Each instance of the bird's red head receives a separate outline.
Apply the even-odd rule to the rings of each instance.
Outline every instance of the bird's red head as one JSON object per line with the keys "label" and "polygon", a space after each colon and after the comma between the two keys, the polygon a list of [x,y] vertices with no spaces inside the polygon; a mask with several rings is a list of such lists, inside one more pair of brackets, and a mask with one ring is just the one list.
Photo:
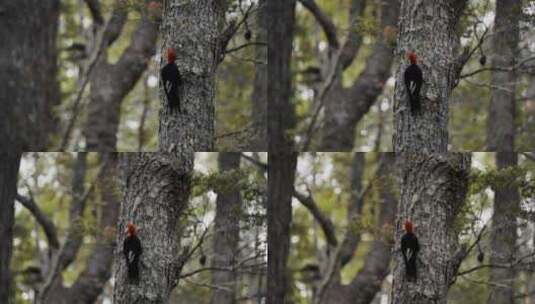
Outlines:
{"label": "bird's red head", "polygon": [[127,233],[129,236],[136,235],[136,226],[134,224],[130,223],[128,223],[127,226]]}
{"label": "bird's red head", "polygon": [[411,52],[408,54],[408,58],[411,63],[412,64],[416,64],[417,62],[417,55],[413,52]]}
{"label": "bird's red head", "polygon": [[172,48],[168,48],[167,51],[167,57],[168,63],[172,63],[175,62],[176,58],[176,54],[174,49]]}
{"label": "bird's red head", "polygon": [[412,233],[413,231],[413,225],[411,221],[407,220],[406,222],[405,220],[404,227],[406,232],[408,233]]}

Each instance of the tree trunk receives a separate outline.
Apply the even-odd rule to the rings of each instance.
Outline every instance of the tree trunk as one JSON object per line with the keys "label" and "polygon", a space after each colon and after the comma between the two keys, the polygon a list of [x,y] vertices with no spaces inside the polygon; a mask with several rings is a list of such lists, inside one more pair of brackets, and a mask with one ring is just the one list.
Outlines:
{"label": "tree trunk", "polygon": [[56,128],[56,121],[52,113],[53,106],[59,103],[59,87],[56,80],[57,68],[57,52],[56,43],[59,13],[59,0],[3,0],[2,5],[2,16],[0,20],[0,37],[2,37],[2,46],[0,50],[0,97],[2,108],[0,112],[0,133],[1,151],[45,151],[49,141],[47,135]]}
{"label": "tree trunk", "polygon": [[[193,152],[187,157],[177,159],[168,153],[127,153],[122,156],[121,166],[124,196],[120,211],[119,221],[117,227],[117,238],[115,254],[115,270],[114,303],[167,303],[173,288],[177,285],[182,263],[179,252],[181,233],[179,225],[179,221],[187,206],[191,188],[190,181],[193,168]],[[125,229],[129,221],[137,226],[143,250],[139,265],[139,280],[138,284],[128,282],[125,260],[122,247],[126,236]]]}
{"label": "tree trunk", "polygon": [[[171,113],[160,80],[160,97],[161,103],[159,133],[159,150],[168,152],[175,151],[214,151],[214,109],[215,87],[215,71],[223,53],[220,35],[223,24],[225,11],[225,1],[213,0],[201,0],[193,2],[186,2],[179,0],[168,0],[164,9],[163,22],[161,30],[163,35],[163,43],[161,49],[162,58],[165,57],[167,48],[171,47],[175,49],[177,54],[177,65],[183,79],[181,99],[181,107],[185,113]],[[161,68],[167,63],[162,60]]]}
{"label": "tree trunk", "polygon": [[268,271],[267,304],[274,304],[285,303],[285,297],[288,286],[287,264],[290,242],[291,203],[294,187],[294,182],[297,159],[297,154],[293,152],[294,146],[290,132],[295,126],[294,109],[290,99],[292,94],[291,87],[291,76],[290,67],[295,16],[295,0],[275,0],[267,2],[268,26],[268,101],[268,135],[269,139],[268,150],[268,198],[267,213],[268,235]]}
{"label": "tree trunk", "polygon": [[[460,262],[456,260],[458,246],[457,231],[453,229],[455,219],[464,202],[467,189],[470,155],[458,153],[438,154],[427,154],[406,153],[399,155],[398,163],[402,168],[402,174],[401,195],[398,207],[398,216],[394,235],[395,241],[392,298],[392,304],[428,304],[446,303],[448,288]],[[420,250],[417,260],[417,280],[413,282],[407,280],[405,274],[405,268],[400,248],[400,241],[403,234],[403,223],[407,220],[411,220],[415,227],[415,233],[419,240]]]}
{"label": "tree trunk", "polygon": [[[225,189],[217,192],[216,211],[214,229],[213,256],[212,267],[234,269],[238,255],[238,246],[240,230],[239,226],[241,213],[241,199],[240,192],[236,189]],[[232,304],[236,303],[237,280],[237,273],[231,270],[221,271],[214,270],[212,273],[212,285],[218,287],[212,291],[212,303],[217,304]],[[223,173],[234,170],[239,170],[240,164],[240,153],[234,152],[229,152],[225,153],[219,153],[218,157],[219,171]]]}
{"label": "tree trunk", "polygon": [[[487,147],[488,151],[514,151],[515,133],[515,104],[516,72],[513,70],[509,71],[492,71],[492,92],[487,125]],[[494,33],[492,37],[493,54],[491,59],[492,67],[498,67],[507,68],[515,66],[518,56],[519,28],[519,21],[521,18],[521,0],[505,0],[496,2],[496,8],[494,26]]]}
{"label": "tree trunk", "polygon": [[[107,60],[106,49],[97,62],[90,79],[90,101],[88,105],[88,117],[84,130],[87,151],[103,151],[112,152],[117,150],[117,134],[119,125],[121,104],[125,97],[134,87],[136,83],[146,69],[150,59],[155,54],[155,47],[158,31],[159,19],[153,18],[147,14],[143,14],[133,34],[129,45],[115,64],[109,64]],[[122,25],[106,29],[109,35],[116,37],[120,35],[127,16],[125,9],[120,7],[115,9],[110,24],[114,22]],[[106,45],[109,47],[111,41]]]}
{"label": "tree trunk", "polygon": [[[453,89],[458,76],[458,68],[456,54],[459,44],[457,29],[459,18],[467,0],[444,1],[425,1],[403,0],[401,5],[397,55],[401,63],[397,71],[394,101],[394,128],[393,143],[395,152],[447,152],[448,140],[448,114],[449,96]],[[408,96],[403,79],[403,74],[408,65],[407,54],[412,50],[418,55],[418,64],[422,70],[424,82],[420,91],[421,113],[417,115],[411,114]]]}
{"label": "tree trunk", "polygon": [[[264,45],[257,45],[255,48],[255,59],[258,63],[255,63],[255,72],[254,89],[252,99],[253,104],[252,111],[252,116],[255,133],[255,138],[253,138],[251,147],[253,151],[267,151],[267,143],[268,141],[267,134],[267,54],[268,48]],[[256,37],[255,41],[258,43],[266,43],[267,39],[267,11],[266,0],[259,0],[258,5],[258,11],[256,19]]]}
{"label": "tree trunk", "polygon": [[287,260],[289,252],[290,242],[290,226],[292,215],[291,201],[294,190],[294,182],[297,159],[297,153],[277,154],[269,153],[268,192],[268,213],[267,217],[268,221],[268,286],[267,303],[272,304],[285,303],[285,297],[288,287],[288,277]]}
{"label": "tree trunk", "polygon": [[[517,226],[516,220],[519,210],[520,197],[517,188],[507,184],[494,189],[495,194],[494,201],[494,210],[492,218],[492,228],[490,236],[490,265],[508,265],[514,262],[516,254]],[[491,285],[489,286],[490,292],[487,303],[497,304],[510,303],[514,303],[514,285],[516,273],[513,268],[490,268],[490,279]],[[498,152],[496,155],[496,165],[499,170],[517,166],[517,154],[510,152]]]}
{"label": "tree trunk", "polygon": [[13,237],[14,213],[14,202],[17,191],[17,179],[21,155],[20,153],[2,153],[0,156],[0,244],[3,244],[0,247],[0,303],[12,303],[10,300],[14,298],[10,272],[10,262],[12,253]]}

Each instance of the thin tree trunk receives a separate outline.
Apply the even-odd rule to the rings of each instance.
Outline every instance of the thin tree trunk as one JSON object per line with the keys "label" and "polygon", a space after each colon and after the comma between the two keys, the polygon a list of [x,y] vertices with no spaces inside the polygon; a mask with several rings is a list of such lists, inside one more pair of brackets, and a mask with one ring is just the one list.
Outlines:
{"label": "thin tree trunk", "polygon": [[2,153],[0,156],[0,244],[2,244],[0,247],[0,303],[12,303],[11,301],[14,297],[11,279],[10,268],[10,263],[12,254],[14,215],[14,202],[17,191],[17,179],[21,157],[21,153]]}
{"label": "thin tree trunk", "polygon": [[[487,147],[488,151],[514,151],[515,133],[515,104],[516,72],[513,70],[509,71],[492,71],[492,92],[487,125]],[[521,0],[504,0],[502,1],[496,1],[496,8],[494,26],[494,34],[492,37],[493,53],[491,62],[493,67],[513,67],[518,57],[519,27],[519,21],[521,18]]]}
{"label": "thin tree trunk", "polygon": [[[180,272],[183,264],[179,253],[181,233],[179,225],[179,221],[187,206],[191,188],[190,181],[193,168],[193,152],[187,157],[177,159],[168,153],[128,153],[123,155],[121,163],[124,192],[117,229],[117,238],[114,263],[115,269],[114,303],[167,303],[173,288],[177,285]],[[137,226],[143,250],[139,264],[139,283],[130,283],[127,278],[126,264],[123,252],[122,245],[126,236],[125,229],[129,221]]]}
{"label": "thin tree trunk", "polygon": [[[468,172],[470,165],[470,155],[461,153],[433,154],[404,153],[399,155],[398,163],[402,168],[402,174],[401,195],[398,207],[398,216],[394,235],[395,241],[392,298],[392,304],[446,304],[448,288],[459,265],[457,250],[458,244],[457,233],[454,229],[454,221],[464,202],[468,184]],[[411,220],[415,227],[415,233],[418,238],[420,246],[420,251],[417,258],[417,280],[413,282],[407,281],[405,273],[405,268],[400,248],[400,241],[403,234],[403,223],[407,220]]]}
{"label": "thin tree trunk", "polygon": [[[160,103],[159,150],[168,152],[175,151],[201,151],[214,151],[214,110],[215,88],[215,71],[223,53],[220,35],[223,25],[226,2],[217,0],[201,0],[193,2],[186,2],[179,0],[167,0],[164,9],[162,28],[163,42],[161,48],[162,59],[165,57],[167,48],[175,48],[177,55],[177,65],[183,79],[183,83],[181,87],[181,107],[185,113],[171,113],[160,80]],[[167,63],[162,60],[161,67]]]}
{"label": "thin tree trunk", "polygon": [[289,252],[290,242],[290,226],[292,215],[291,201],[294,190],[294,182],[297,159],[297,153],[277,154],[269,153],[268,192],[268,283],[267,303],[272,304],[285,303],[287,288],[288,290],[288,277],[287,260]]}
{"label": "thin tree trunk", "polygon": [[[520,198],[517,188],[507,184],[495,189],[494,206],[494,210],[492,218],[492,228],[490,236],[490,265],[507,265],[514,262],[516,254],[517,226],[516,217],[519,211]],[[515,277],[516,273],[513,268],[490,268],[490,293],[487,303],[497,304],[514,303]],[[517,154],[512,152],[498,152],[496,155],[496,165],[499,170],[517,166]]]}
{"label": "thin tree trunk", "polygon": [[0,37],[2,37],[2,46],[0,50],[0,99],[2,106],[0,113],[0,151],[44,151],[49,143],[48,135],[56,128],[56,120],[53,115],[52,108],[59,103],[59,86],[56,80],[57,68],[57,54],[56,41],[58,28],[59,10],[59,0],[3,0],[2,5],[2,17],[0,17]]}
{"label": "thin tree trunk", "polygon": [[267,212],[268,234],[268,271],[267,304],[274,304],[285,303],[285,298],[288,286],[287,261],[290,243],[291,201],[294,190],[294,182],[297,159],[297,154],[293,152],[294,148],[292,137],[289,133],[295,126],[294,108],[290,101],[291,93],[291,76],[290,67],[295,16],[295,0],[275,0],[267,2],[268,26],[268,101],[268,134],[269,138],[268,149],[268,199]]}
{"label": "thin tree trunk", "polygon": [[[251,144],[252,151],[267,151],[267,143],[268,141],[267,134],[267,54],[268,48],[264,45],[257,45],[255,48],[255,72],[254,89],[252,99],[253,104],[252,111],[253,124],[256,131]],[[265,0],[260,0],[258,3],[258,11],[256,19],[256,37],[255,41],[258,43],[267,43],[267,6]]]}
{"label": "thin tree trunk", "polygon": [[[426,1],[404,0],[401,2],[400,23],[397,54],[400,64],[396,76],[396,81],[394,101],[394,126],[393,143],[395,152],[446,152],[448,144],[448,111],[449,97],[453,89],[458,76],[458,68],[456,54],[459,44],[459,37],[457,33],[457,27],[460,17],[467,0],[445,1]],[[421,111],[420,115],[411,115],[408,97],[403,79],[403,74],[408,65],[407,53],[413,50],[418,55],[418,64],[422,70],[424,82],[420,93]]]}
{"label": "thin tree trunk", "polygon": [[[236,264],[236,259],[238,256],[238,251],[240,228],[239,226],[241,213],[241,198],[239,190],[235,189],[225,189],[217,192],[216,211],[214,230],[213,255],[212,267],[216,268],[222,268],[233,269]],[[215,270],[212,273],[212,285],[217,286],[212,293],[212,303],[217,304],[232,304],[236,303],[237,282],[237,272],[230,270],[221,271]],[[227,152],[225,153],[219,153],[218,158],[219,171],[223,173],[234,170],[239,170],[240,164],[240,152]]]}

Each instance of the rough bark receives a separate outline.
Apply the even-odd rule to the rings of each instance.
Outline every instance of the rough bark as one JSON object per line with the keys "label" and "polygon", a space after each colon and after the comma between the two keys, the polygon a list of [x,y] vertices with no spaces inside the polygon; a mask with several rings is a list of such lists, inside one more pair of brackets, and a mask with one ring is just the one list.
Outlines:
{"label": "rough bark", "polygon": [[[402,169],[401,195],[398,207],[398,215],[394,235],[395,241],[392,298],[392,303],[399,304],[409,303],[413,304],[442,303],[447,303],[447,291],[459,264],[457,260],[458,240],[457,232],[453,229],[456,216],[463,205],[467,189],[468,173],[471,158],[469,154],[455,153],[441,154],[403,153],[398,156],[398,163]],[[406,281],[405,268],[400,248],[400,241],[403,234],[403,223],[408,219],[412,220],[415,227],[415,233],[419,239],[420,249],[417,261],[417,280],[413,282]]]}
{"label": "rough bark", "polygon": [[[216,214],[214,224],[214,231],[213,254],[212,267],[232,269],[236,263],[236,259],[238,256],[238,246],[240,229],[239,225],[241,212],[241,198],[239,190],[235,189],[223,189],[222,191],[218,191],[216,205]],[[231,304],[236,303],[237,281],[237,272],[230,270],[222,271],[214,270],[212,273],[212,285],[218,287],[212,291],[212,303],[217,304]],[[218,158],[219,172],[224,173],[233,170],[238,170],[240,166],[240,152],[229,152],[227,153],[219,153]]]}
{"label": "rough bark", "polygon": [[[457,80],[459,67],[456,55],[459,45],[459,37],[456,31],[460,16],[467,0],[444,1],[423,1],[403,0],[401,4],[397,56],[400,63],[396,76],[394,103],[394,127],[393,144],[395,152],[446,152],[448,144],[448,112],[449,98]],[[408,96],[403,80],[403,74],[408,65],[407,54],[412,50],[418,55],[418,64],[422,70],[424,82],[420,93],[421,113],[417,115],[411,114]]]}
{"label": "rough bark", "polygon": [[49,141],[47,135],[56,128],[56,121],[52,113],[52,107],[59,103],[59,87],[56,80],[57,68],[57,55],[56,40],[58,27],[59,9],[59,0],[53,0],[7,0],[2,2],[2,16],[0,20],[0,37],[2,37],[2,48],[0,48],[0,99],[2,106],[0,113],[0,134],[1,150],[24,151],[37,151],[46,150]]}
{"label": "rough bark", "polygon": [[[162,27],[163,39],[161,54],[165,54],[168,47],[173,47],[177,53],[177,65],[183,78],[181,104],[184,113],[171,113],[160,80],[160,99],[159,150],[168,152],[177,151],[179,155],[184,151],[214,151],[214,109],[215,87],[215,71],[223,53],[221,39],[221,35],[225,11],[225,1],[211,0],[203,0],[192,2],[186,2],[179,0],[170,0],[165,3]],[[161,68],[167,63],[161,60]]]}
{"label": "rough bark", "polygon": [[3,246],[0,246],[0,303],[11,303],[14,289],[11,284],[10,263],[12,253],[13,237],[14,213],[14,202],[17,191],[17,179],[21,155],[20,153],[1,153],[0,156],[0,242]]}
{"label": "rough bark", "polygon": [[[507,265],[515,261],[517,249],[516,245],[517,235],[517,223],[516,218],[518,214],[519,210],[520,197],[517,188],[509,184],[506,184],[494,189],[495,194],[494,201],[494,211],[492,217],[492,229],[490,235],[490,265]],[[514,268],[490,268],[490,291],[487,303],[497,304],[510,303],[514,303],[515,277],[516,274]],[[496,155],[496,165],[499,170],[509,168],[517,166],[517,154],[510,152],[498,152]]]}
{"label": "rough bark", "polygon": [[[255,131],[255,136],[252,141],[251,146],[251,151],[267,151],[268,146],[267,129],[267,54],[268,48],[264,45],[257,45],[255,48],[255,72],[254,89],[252,99],[253,106],[252,109],[252,118]],[[258,3],[258,11],[256,19],[256,43],[266,43],[267,39],[267,15],[266,10],[267,8],[265,0],[260,0]]]}
{"label": "rough bark", "polygon": [[[137,27],[133,33],[129,44],[115,65],[107,62],[106,49],[98,60],[91,75],[90,80],[91,89],[87,120],[84,130],[87,151],[104,151],[111,152],[117,150],[117,134],[120,117],[120,106],[125,97],[133,88],[146,69],[148,64],[156,49],[156,41],[158,34],[159,18],[155,18],[147,13],[143,13]],[[115,26],[108,26],[108,36],[118,37],[126,20],[126,10],[118,6],[112,14],[110,25],[118,24]],[[106,46],[109,47],[114,39],[110,39]]]}
{"label": "rough bark", "polygon": [[[377,174],[377,182],[373,182],[380,187],[379,192],[379,197],[378,215],[376,228],[378,232],[371,243],[370,248],[364,259],[363,267],[350,283],[345,285],[340,282],[340,274],[336,273],[331,284],[327,285],[326,289],[322,297],[318,303],[338,303],[342,304],[349,303],[367,304],[371,303],[377,293],[381,290],[382,282],[389,272],[392,245],[392,241],[389,236],[381,235],[385,232],[389,231],[389,227],[393,227],[397,206],[397,199],[394,188],[395,180],[395,176],[392,171],[395,164],[395,157],[393,153],[385,153],[380,155],[382,159],[380,168]],[[355,230],[347,234],[356,235]],[[357,244],[351,246],[354,251]]]}
{"label": "rough bark", "polygon": [[[514,151],[515,131],[515,91],[517,78],[515,70],[508,71],[492,71],[492,79],[491,83],[492,87],[491,98],[487,127],[487,151]],[[519,27],[519,23],[521,12],[521,1],[517,0],[496,1],[496,8],[494,24],[494,33],[492,37],[492,43],[493,53],[491,59],[491,63],[493,67],[510,67],[514,66],[518,58]]]}
{"label": "rough bark", "polygon": [[[367,59],[363,71],[350,87],[346,88],[342,87],[341,81],[343,69],[339,69],[340,75],[336,76],[335,84],[326,94],[324,119],[325,123],[322,129],[320,151],[350,151],[354,148],[355,134],[355,127],[369,110],[383,90],[384,85],[391,74],[391,68],[393,60],[391,44],[385,34],[379,35],[370,55]],[[381,30],[395,28],[398,22],[399,6],[399,0],[388,0],[380,3],[381,19],[379,27]],[[356,55],[358,47],[346,47],[347,51],[342,50],[340,64],[346,69]],[[347,39],[356,39],[355,34],[351,32]]]}
{"label": "rough bark", "polygon": [[[168,153],[128,153],[123,155],[121,163],[124,197],[121,205],[118,225],[114,263],[115,269],[114,303],[167,303],[172,290],[177,284],[182,265],[179,253],[181,232],[179,225],[179,221],[188,203],[191,188],[190,181],[193,168],[193,152],[188,157],[176,158]],[[122,250],[122,245],[126,236],[125,230],[128,222],[132,222],[138,229],[138,236],[141,240],[143,252],[139,263],[140,278],[137,284],[128,283],[125,259]]]}

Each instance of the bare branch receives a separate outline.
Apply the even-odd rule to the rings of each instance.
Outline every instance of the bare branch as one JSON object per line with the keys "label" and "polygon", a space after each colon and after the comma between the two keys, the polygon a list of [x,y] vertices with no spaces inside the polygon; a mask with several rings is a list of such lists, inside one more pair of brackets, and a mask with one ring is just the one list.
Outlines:
{"label": "bare branch", "polygon": [[339,48],[339,44],[337,36],[337,31],[335,26],[331,19],[322,11],[314,0],[299,0],[303,6],[309,10],[318,22],[322,28],[325,34],[329,44],[332,48],[337,49]]}
{"label": "bare branch", "polygon": [[338,243],[334,229],[334,226],[331,220],[321,212],[309,190],[309,196],[303,194],[296,190],[294,190],[293,196],[297,198],[311,213],[321,226],[326,238],[326,240],[329,244],[336,247]]}
{"label": "bare branch", "polygon": [[93,19],[96,23],[100,25],[104,23],[104,20],[101,11],[99,0],[84,0],[91,14]]}
{"label": "bare branch", "polygon": [[60,245],[59,244],[56,227],[55,226],[48,216],[46,216],[34,201],[33,197],[25,197],[19,194],[16,195],[16,200],[20,202],[24,207],[28,209],[42,227],[47,238],[50,247],[54,249],[58,249]]}

